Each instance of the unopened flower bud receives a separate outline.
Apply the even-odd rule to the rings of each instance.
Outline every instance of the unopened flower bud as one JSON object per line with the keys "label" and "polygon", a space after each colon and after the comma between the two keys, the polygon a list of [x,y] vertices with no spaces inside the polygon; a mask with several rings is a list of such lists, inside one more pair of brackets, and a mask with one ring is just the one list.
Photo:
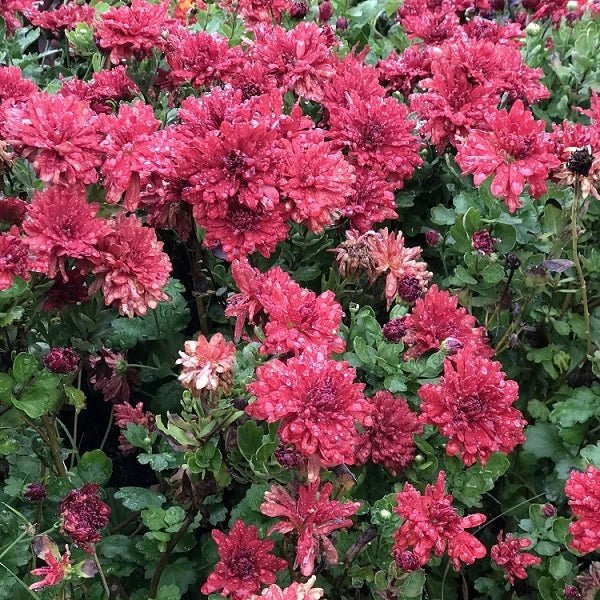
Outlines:
{"label": "unopened flower bud", "polygon": [[566,5],[566,9],[571,12],[575,11],[579,9],[579,3],[575,0],[569,0]]}
{"label": "unopened flower bud", "polygon": [[433,247],[438,246],[441,240],[441,235],[436,230],[432,229],[429,229],[425,234],[426,241],[428,245]]}
{"label": "unopened flower bud", "polygon": [[575,586],[571,585],[566,585],[564,591],[565,598],[568,600],[579,600],[582,596],[580,591]]}
{"label": "unopened flower bud", "polygon": [[245,410],[249,403],[247,399],[248,398],[240,397],[235,397],[231,402],[234,407],[239,410]]}
{"label": "unopened flower bud", "polygon": [[407,572],[411,572],[415,571],[420,568],[420,562],[417,556],[414,552],[408,551],[404,551],[402,552],[394,552],[393,557],[397,566],[402,571]]}
{"label": "unopened flower bud", "polygon": [[486,255],[492,254],[494,251],[494,244],[496,241],[487,230],[481,230],[474,233],[472,237],[472,248],[481,254]]}
{"label": "unopened flower bud", "polygon": [[291,443],[286,445],[280,445],[275,449],[274,454],[276,460],[284,468],[289,469],[304,470],[307,464],[307,460]]}
{"label": "unopened flower bud", "polygon": [[543,505],[542,510],[543,515],[549,518],[555,516],[557,513],[556,509],[551,503],[547,503]]}
{"label": "unopened flower bud", "polygon": [[348,29],[348,21],[345,17],[341,16],[339,16],[336,21],[336,30],[340,31],[344,31]]}
{"label": "unopened flower bud", "polygon": [[404,276],[399,280],[397,290],[398,295],[406,302],[415,302],[421,295],[423,290],[419,281],[416,277],[410,276]]}
{"label": "unopened flower bud", "polygon": [[528,33],[532,35],[537,35],[540,31],[540,25],[535,22],[530,22],[525,29],[527,33]]}
{"label": "unopened flower bud", "polygon": [[77,371],[79,364],[79,357],[72,348],[64,347],[66,348],[54,348],[43,358],[44,365],[52,372],[56,374],[67,374]]}
{"label": "unopened flower bud", "polygon": [[514,252],[508,252],[505,256],[505,263],[507,268],[513,271],[517,269],[521,266],[521,261],[518,257]]}
{"label": "unopened flower bud", "polygon": [[453,337],[449,337],[444,340],[441,345],[441,349],[445,354],[450,356],[455,354],[465,346],[459,339]]}
{"label": "unopened flower bud", "polygon": [[405,323],[405,317],[400,317],[391,320],[382,326],[382,330],[383,336],[386,341],[392,343],[399,343],[402,339],[405,334],[407,329]]}
{"label": "unopened flower bud", "polygon": [[392,517],[392,513],[390,511],[386,509],[382,509],[379,514],[382,519],[388,519]]}
{"label": "unopened flower bud", "polygon": [[290,16],[295,19],[301,20],[305,17],[309,10],[308,2],[304,1],[293,1],[290,10]]}
{"label": "unopened flower bud", "polygon": [[31,501],[39,501],[45,499],[47,496],[47,491],[45,486],[40,483],[30,483],[27,487],[24,493],[25,498]]}
{"label": "unopened flower bud", "polygon": [[329,21],[332,17],[334,13],[334,9],[329,0],[324,0],[319,6],[318,20],[323,23]]}

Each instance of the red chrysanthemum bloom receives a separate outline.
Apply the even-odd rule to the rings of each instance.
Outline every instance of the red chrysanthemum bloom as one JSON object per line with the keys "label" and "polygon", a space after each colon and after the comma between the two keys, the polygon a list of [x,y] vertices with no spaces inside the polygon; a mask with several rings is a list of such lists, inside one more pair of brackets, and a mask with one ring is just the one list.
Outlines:
{"label": "red chrysanthemum bloom", "polygon": [[459,455],[467,467],[473,464],[478,458],[483,466],[494,452],[510,453],[517,445],[525,442],[523,430],[527,424],[521,412],[512,406],[518,398],[518,383],[512,380],[506,380],[501,363],[483,358],[466,347],[444,361],[444,372],[438,385],[425,383],[417,392],[422,399],[420,419],[422,423],[438,426],[441,434],[449,438],[445,452],[450,456]]}
{"label": "red chrysanthemum bloom", "polygon": [[286,567],[286,561],[270,553],[274,546],[274,542],[269,540],[260,540],[256,526],[246,526],[241,520],[237,520],[228,536],[216,529],[212,531],[212,536],[218,547],[219,562],[202,587],[201,592],[207,595],[217,591],[224,597],[230,596],[234,600],[245,600],[253,593],[259,591],[262,584],[273,584],[276,580],[275,574]]}
{"label": "red chrysanthemum bloom", "polygon": [[87,4],[80,5],[75,2],[71,2],[62,5],[55,9],[39,11],[35,9],[27,11],[26,16],[33,25],[54,32],[58,32],[62,30],[68,30],[75,29],[78,23],[92,24],[96,13],[95,8]]}
{"label": "red chrysanthemum bloom", "polygon": [[260,23],[265,23],[280,22],[283,12],[290,8],[290,4],[289,0],[239,0],[235,2],[232,0],[219,0],[220,5],[230,11],[237,10],[242,16],[246,25],[252,27]]}
{"label": "red chrysanthemum bloom", "polygon": [[116,404],[127,402],[131,394],[131,388],[141,385],[139,370],[129,367],[124,353],[117,353],[113,352],[107,348],[103,347],[101,351],[101,355],[97,357],[89,357],[89,362],[92,369],[92,375],[89,380],[94,389],[102,393],[104,400]]}
{"label": "red chrysanthemum bloom", "polygon": [[274,77],[284,92],[292,90],[299,96],[318,102],[323,99],[323,86],[335,75],[335,60],[329,47],[325,35],[316,24],[303,22],[288,31],[278,26],[261,26],[255,30],[255,40],[252,44],[251,58],[267,67],[267,75]]}
{"label": "red chrysanthemum bloom", "polygon": [[31,96],[37,92],[38,88],[33,82],[23,77],[21,69],[14,66],[5,66],[0,68],[0,104],[8,101],[15,102],[26,102]]}
{"label": "red chrysanthemum bloom", "polygon": [[570,476],[565,487],[565,492],[569,500],[569,505],[572,512],[577,518],[569,527],[569,532],[572,537],[570,544],[571,547],[582,554],[597,551],[600,547],[600,470],[589,464],[585,472],[580,472],[576,470],[571,471]]}
{"label": "red chrysanthemum bloom", "polygon": [[0,291],[8,289],[13,283],[14,276],[27,280],[31,279],[29,272],[33,266],[30,259],[28,249],[20,237],[18,228],[14,225],[9,232],[0,234]]}
{"label": "red chrysanthemum bloom", "polygon": [[323,134],[316,131],[308,135],[282,141],[279,188],[291,203],[291,217],[294,221],[305,224],[310,231],[320,233],[324,227],[332,224],[334,212],[339,212],[352,192],[355,178],[352,166],[347,162],[342,153],[333,149],[331,143],[323,141]]}
{"label": "red chrysanthemum bloom", "polygon": [[27,212],[28,203],[18,198],[6,198],[2,197],[0,200],[0,221],[5,225],[11,226],[16,225],[21,225],[22,222]]}
{"label": "red chrysanthemum bloom", "polygon": [[59,183],[71,185],[78,183],[89,184],[95,182],[99,176],[95,168],[101,164],[98,148],[100,141],[100,136],[97,130],[97,117],[88,104],[73,96],[49,95],[45,93],[35,93],[24,105],[9,107],[4,113],[6,121],[3,125],[7,142],[19,149],[23,156],[32,162],[39,177],[43,182]]}
{"label": "red chrysanthemum bloom", "polygon": [[413,92],[416,85],[422,80],[431,76],[432,53],[429,46],[421,47],[412,45],[407,47],[399,57],[393,50],[385,60],[380,60],[377,65],[379,72],[380,81],[387,87],[389,91],[400,91],[406,98]]}
{"label": "red chrysanthemum bloom", "polygon": [[304,583],[293,582],[289,587],[283,589],[274,584],[263,590],[261,594],[251,596],[248,600],[319,600],[323,597],[324,591],[322,588],[313,588],[316,578],[315,575]]}
{"label": "red chrysanthemum bloom", "polygon": [[375,267],[373,279],[382,274],[386,274],[385,293],[388,310],[400,290],[401,284],[409,278],[424,291],[432,277],[432,273],[426,270],[428,265],[420,259],[422,249],[418,246],[410,248],[405,246],[402,232],[395,232],[389,233],[387,228],[383,228],[373,237],[371,254]]}
{"label": "red chrysanthemum bloom", "polygon": [[233,359],[235,352],[235,345],[231,342],[226,342],[222,334],[216,332],[209,341],[204,335],[200,335],[197,340],[189,340],[185,342],[184,347],[185,351],[179,351],[180,358],[175,362],[183,367],[179,379],[182,386],[192,391],[193,395],[198,395],[202,389],[215,390],[229,388],[231,383],[231,373],[233,369]]}
{"label": "red chrysanthemum bloom", "polygon": [[95,25],[95,35],[98,45],[103,49],[110,50],[110,59],[113,65],[133,57],[140,60],[151,55],[152,49],[161,45],[163,41],[161,35],[165,27],[168,5],[163,2],[159,4],[151,4],[143,0],[132,0],[131,6],[123,5],[111,8],[108,12],[102,13],[100,22]]}
{"label": "red chrysanthemum bloom", "polygon": [[54,347],[44,357],[43,362],[46,367],[55,374],[64,374],[73,373],[78,370],[80,359],[79,355],[70,347]]}
{"label": "red chrysanthemum bloom", "polygon": [[339,556],[328,536],[335,530],[349,528],[353,523],[349,517],[355,514],[361,506],[361,502],[350,502],[343,504],[336,500],[329,500],[333,487],[331,483],[325,483],[319,491],[320,480],[305,486],[299,486],[295,498],[284,488],[275,484],[265,494],[265,501],[259,509],[264,515],[280,519],[269,531],[270,535],[274,531],[284,534],[293,533],[297,538],[295,565],[305,577],[312,575],[315,567],[315,560],[322,552],[329,563],[335,564]]}
{"label": "red chrysanthemum bloom", "polygon": [[115,405],[114,410],[115,425],[122,431],[119,437],[119,450],[125,455],[131,453],[135,448],[127,439],[124,435],[124,433],[130,423],[141,425],[149,434],[153,432],[155,428],[155,418],[152,412],[148,411],[144,411],[144,406],[142,402],[137,403],[135,407],[126,402]]}
{"label": "red chrysanthemum bloom", "polygon": [[23,8],[21,0],[0,0],[0,15],[5,21],[7,34],[10,35],[16,30],[22,27],[21,21],[17,18],[17,14]]}
{"label": "red chrysanthemum bloom", "polygon": [[483,327],[475,327],[477,320],[462,307],[458,308],[458,297],[450,294],[444,290],[439,290],[437,285],[433,285],[422,299],[417,300],[412,310],[407,316],[404,322],[407,332],[404,339],[405,344],[411,348],[404,354],[405,360],[418,357],[429,351],[439,351],[444,341],[449,338],[456,338],[466,347],[470,347],[475,354],[488,358],[493,355],[493,349],[487,345],[487,338]]}
{"label": "red chrysanthemum bloom", "polygon": [[412,463],[416,448],[413,436],[422,434],[422,427],[416,414],[411,411],[406,400],[401,397],[395,397],[389,391],[379,390],[370,400],[372,407],[372,415],[373,426],[365,428],[356,451],[356,463],[361,464],[371,461],[378,464],[382,464],[394,475],[401,473]]}
{"label": "red chrysanthemum bloom", "polygon": [[[122,103],[117,115],[103,115],[100,119],[99,129],[106,135],[100,146],[106,157],[102,169],[105,186],[107,190],[106,201],[110,203],[117,203],[125,192],[124,206],[128,211],[136,210],[139,201],[140,187],[145,184],[145,180],[152,174],[154,166],[154,154],[150,146],[152,135],[160,126],[160,122],[155,117],[151,106],[139,101],[130,106]],[[166,153],[168,147],[163,149]]]}
{"label": "red chrysanthemum bloom", "polygon": [[507,577],[512,585],[515,579],[527,579],[527,573],[525,567],[533,565],[541,564],[541,558],[526,552],[522,552],[522,550],[531,546],[531,540],[524,538],[515,538],[510,534],[506,534],[504,541],[502,531],[498,536],[498,543],[491,548],[490,552],[490,556],[493,561],[504,569]]}
{"label": "red chrysanthemum bloom", "polygon": [[368,426],[372,422],[369,415],[370,405],[363,395],[365,384],[355,382],[356,371],[344,361],[327,360],[321,352],[309,347],[301,355],[284,362],[274,359],[257,369],[258,380],[248,386],[249,391],[257,397],[256,401],[247,407],[246,412],[252,417],[272,423],[280,420],[279,437],[282,442],[294,444],[300,452],[309,458],[313,467],[320,462],[324,466],[354,463],[354,451],[357,435],[355,422]]}
{"label": "red chrysanthemum bloom", "polygon": [[347,95],[347,106],[328,106],[330,127],[328,134],[338,148],[346,150],[350,156],[355,157],[359,165],[372,168],[377,165],[394,176],[397,188],[401,188],[403,180],[411,177],[415,167],[423,163],[418,151],[419,145],[416,138],[412,133],[415,123],[407,118],[408,108],[393,98],[374,97],[366,101],[350,91]]}
{"label": "red chrysanthemum bloom", "polygon": [[441,556],[446,550],[455,570],[459,570],[461,561],[468,565],[485,556],[486,552],[485,546],[465,530],[482,524],[486,519],[485,514],[475,513],[464,517],[460,516],[452,505],[453,496],[445,493],[445,471],[440,471],[435,485],[427,484],[424,494],[420,494],[411,484],[405,483],[403,491],[397,494],[397,508],[393,509],[405,520],[395,535],[394,553],[399,553],[409,549],[418,557],[421,566],[426,565],[433,551],[436,556]]}
{"label": "red chrysanthemum bloom", "polygon": [[424,122],[420,129],[421,133],[430,137],[440,155],[448,143],[456,146],[458,137],[464,137],[472,128],[485,125],[485,116],[500,100],[499,95],[487,87],[477,85],[469,80],[467,71],[463,68],[444,61],[433,61],[431,67],[433,76],[420,82],[419,86],[428,91],[411,95],[411,111],[416,112]]}
{"label": "red chrysanthemum bloom", "polygon": [[374,224],[390,219],[397,219],[394,191],[396,187],[394,182],[388,181],[384,173],[379,166],[361,167],[357,165],[354,171],[356,179],[353,185],[353,190],[342,209],[342,215],[349,219],[351,228],[363,234],[371,229]]}
{"label": "red chrysanthemum bloom", "polygon": [[120,215],[114,224],[114,228],[100,242],[98,246],[100,253],[99,257],[93,258],[92,272],[97,278],[90,287],[90,294],[101,288],[107,306],[115,304],[120,314],[132,317],[136,315],[143,316],[147,313],[148,308],[155,309],[160,301],[170,299],[161,289],[167,284],[171,268],[169,257],[162,250],[163,243],[157,240],[155,229],[144,227],[138,217]]}
{"label": "red chrysanthemum bloom", "polygon": [[36,258],[36,269],[47,274],[49,278],[54,278],[60,270],[63,279],[68,279],[65,263],[66,258],[89,259],[98,258],[96,246],[110,230],[106,220],[96,216],[100,205],[96,203],[87,203],[85,189],[74,187],[52,186],[44,191],[36,192],[28,209],[27,215],[22,228],[27,235],[25,241]]}
{"label": "red chrysanthemum bloom", "polygon": [[110,507],[101,500],[98,494],[99,486],[95,484],[86,483],[82,488],[70,491],[63,499],[60,504],[59,515],[62,523],[61,532],[69,537],[86,552],[93,554],[92,544],[99,542],[101,538],[99,531],[107,525],[111,512]]}
{"label": "red chrysanthemum bloom", "polygon": [[547,181],[550,170],[560,165],[560,161],[552,152],[550,138],[545,132],[546,123],[542,120],[535,120],[531,112],[524,109],[523,101],[517,100],[509,112],[491,108],[486,118],[490,130],[473,129],[469,132],[464,144],[459,147],[456,159],[464,174],[474,174],[474,183],[477,187],[492,174],[491,192],[497,197],[504,199],[511,213],[515,212],[520,205],[519,197],[528,182],[529,193],[537,199],[547,191]]}
{"label": "red chrysanthemum bloom", "polygon": [[504,45],[519,49],[523,46],[523,42],[525,34],[520,24],[515,22],[505,24],[478,16],[476,16],[462,25],[462,33],[467,35],[470,39],[479,40],[487,40],[492,42],[497,45]]}
{"label": "red chrysanthemum bloom", "polygon": [[270,319],[264,327],[266,338],[259,352],[266,354],[286,354],[291,351],[296,356],[309,347],[321,350],[328,358],[332,353],[342,353],[345,349],[345,342],[338,334],[343,314],[342,308],[335,300],[335,295],[329,290],[317,296],[312,291],[302,288],[291,280],[288,285],[271,285],[269,295],[261,293],[262,304]]}
{"label": "red chrysanthemum bloom", "polygon": [[36,590],[54,586],[59,584],[66,576],[70,569],[70,554],[68,545],[65,545],[65,552],[63,556],[57,556],[50,550],[43,551],[41,558],[46,562],[47,566],[34,569],[29,572],[32,575],[44,578],[35,582],[29,586],[29,590]]}
{"label": "red chrysanthemum bloom", "polygon": [[454,12],[438,11],[435,12],[423,11],[418,14],[404,16],[401,20],[402,25],[408,35],[409,39],[419,38],[426,45],[437,45],[457,35],[459,31],[459,18]]}
{"label": "red chrysanthemum bloom", "polygon": [[187,35],[180,44],[170,44],[168,39],[167,44],[166,57],[171,70],[168,77],[177,84],[188,82],[195,87],[200,87],[211,84],[217,79],[221,79],[221,71],[231,69],[228,59],[229,49],[227,39],[215,34],[211,34],[204,31],[200,31],[196,33]]}
{"label": "red chrysanthemum bloom", "polygon": [[81,273],[79,269],[67,270],[68,279],[64,279],[59,271],[52,286],[45,294],[45,300],[42,309],[46,311],[60,309],[69,304],[84,303],[89,301],[88,289],[85,284],[87,276],[85,273]]}

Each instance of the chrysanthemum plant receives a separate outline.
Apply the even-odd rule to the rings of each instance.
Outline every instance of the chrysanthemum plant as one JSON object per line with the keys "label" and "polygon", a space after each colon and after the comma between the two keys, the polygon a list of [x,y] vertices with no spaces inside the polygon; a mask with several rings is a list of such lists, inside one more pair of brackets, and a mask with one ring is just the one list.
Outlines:
{"label": "chrysanthemum plant", "polygon": [[0,599],[149,600],[489,599],[594,600],[600,591],[600,257],[596,244],[600,215],[600,7],[596,0],[365,0],[202,0],[107,2],[0,0]]}

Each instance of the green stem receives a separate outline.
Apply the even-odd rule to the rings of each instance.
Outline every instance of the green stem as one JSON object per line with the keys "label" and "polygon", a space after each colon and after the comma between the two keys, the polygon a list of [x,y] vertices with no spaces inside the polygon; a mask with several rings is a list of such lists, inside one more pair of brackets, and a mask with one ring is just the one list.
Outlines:
{"label": "green stem", "polygon": [[60,454],[60,447],[55,424],[55,416],[43,415],[41,419],[45,429],[47,438],[47,442],[56,470],[58,477],[67,477],[67,470]]}
{"label": "green stem", "polygon": [[101,565],[97,555],[96,549],[94,547],[93,556],[94,560],[98,569],[99,574],[106,594],[106,599],[108,600],[110,596],[110,590],[105,576]]}
{"label": "green stem", "polygon": [[0,553],[0,559],[1,559],[17,544],[28,535],[28,531],[23,531],[21,534]]}
{"label": "green stem", "polygon": [[99,449],[102,450],[104,447],[106,443],[112,427],[114,418],[114,405],[111,409],[111,410],[107,427],[104,435]]}

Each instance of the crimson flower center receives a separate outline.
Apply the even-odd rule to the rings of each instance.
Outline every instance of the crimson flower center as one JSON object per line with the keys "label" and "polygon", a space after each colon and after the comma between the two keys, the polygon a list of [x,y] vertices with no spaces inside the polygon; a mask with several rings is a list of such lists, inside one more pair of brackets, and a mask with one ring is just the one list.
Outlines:
{"label": "crimson flower center", "polygon": [[460,415],[469,420],[473,420],[479,418],[484,414],[486,406],[478,394],[474,394],[459,400],[458,409]]}
{"label": "crimson flower center", "polygon": [[260,221],[260,216],[244,205],[238,202],[230,203],[228,215],[232,224],[236,230],[252,230],[258,221]]}
{"label": "crimson flower center", "polygon": [[241,171],[245,168],[247,158],[245,154],[239,150],[233,150],[226,156],[222,160],[224,167],[231,173],[237,173]]}
{"label": "crimson flower center", "polygon": [[327,378],[315,384],[307,393],[307,409],[312,412],[313,410],[319,412],[329,412],[334,409],[337,395],[330,378]]}
{"label": "crimson flower center", "polygon": [[250,555],[244,554],[238,554],[230,561],[229,566],[230,570],[240,579],[247,579],[253,576],[255,569],[254,561]]}

